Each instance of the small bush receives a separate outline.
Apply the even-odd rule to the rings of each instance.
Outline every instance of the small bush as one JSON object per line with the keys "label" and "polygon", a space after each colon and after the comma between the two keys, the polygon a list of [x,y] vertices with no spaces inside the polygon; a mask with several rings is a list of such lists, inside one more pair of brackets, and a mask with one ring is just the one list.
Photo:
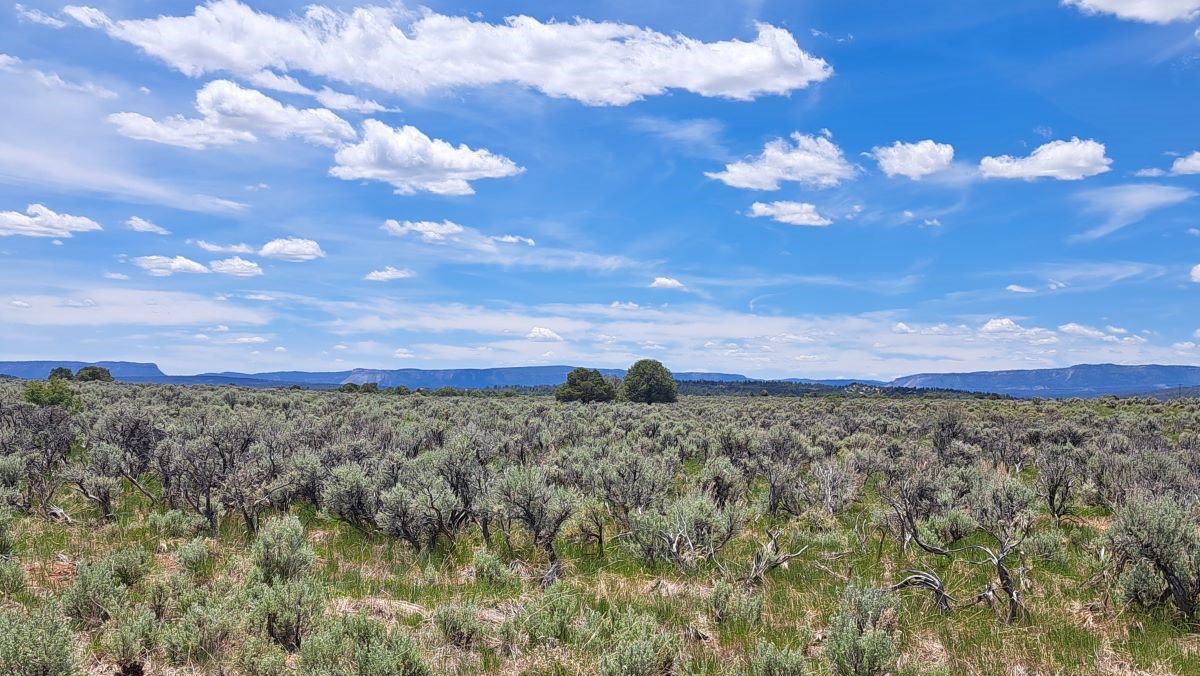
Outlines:
{"label": "small bush", "polygon": [[151,611],[145,608],[119,612],[108,622],[100,639],[100,650],[120,668],[123,674],[141,673],[143,663],[155,648],[157,629],[156,619]]}
{"label": "small bush", "polygon": [[13,555],[15,547],[15,543],[12,531],[12,527],[13,515],[6,505],[0,502],[0,558],[7,558]]}
{"label": "small bush", "polygon": [[294,650],[300,647],[304,638],[309,632],[324,609],[326,601],[325,591],[318,581],[311,578],[305,578],[298,580],[277,580],[274,585],[262,589],[251,615],[256,625],[262,626],[271,638],[285,649]]}
{"label": "small bush", "polygon": [[590,643],[598,643],[603,652],[600,664],[600,673],[609,676],[655,676],[670,672],[674,664],[677,650],[675,635],[665,632],[652,618],[632,612],[611,611],[593,614],[584,630]]}
{"label": "small bush", "polygon": [[412,639],[397,629],[389,632],[382,623],[364,615],[349,615],[325,621],[304,641],[300,651],[299,672],[300,676],[342,676],[347,673],[362,676],[428,676],[433,673],[421,658]]}
{"label": "small bush", "polygon": [[111,565],[106,565],[102,562],[79,565],[75,580],[63,593],[61,597],[63,609],[67,616],[78,621],[88,627],[97,627],[110,618],[116,610],[122,606],[127,592],[127,587],[115,579]]}
{"label": "small bush", "polygon": [[483,638],[484,628],[475,615],[475,607],[470,604],[459,605],[447,604],[439,607],[434,611],[433,622],[443,640],[459,648],[469,649],[475,645]]}
{"label": "small bush", "polygon": [[746,625],[755,624],[761,620],[764,603],[763,597],[759,594],[750,594],[724,581],[718,581],[714,587],[708,598],[708,609],[713,621],[719,625],[731,622],[741,623]]}
{"label": "small bush", "polygon": [[896,630],[896,612],[894,595],[882,589],[852,585],[847,588],[831,621],[823,653],[833,674],[840,676],[874,676],[885,673],[892,668],[898,656],[898,645],[894,635]]}
{"label": "small bush", "polygon": [[280,674],[288,673],[287,661],[288,655],[279,645],[256,636],[252,636],[244,642],[240,644],[234,657],[234,662],[245,676],[276,676]]}
{"label": "small bush", "polygon": [[496,588],[507,587],[515,582],[517,578],[511,569],[507,566],[494,554],[486,550],[479,550],[474,553],[472,567],[475,581],[483,585]]}
{"label": "small bush", "polygon": [[1023,549],[1033,558],[1041,562],[1058,564],[1064,562],[1066,558],[1066,551],[1063,541],[1062,532],[1056,527],[1031,533],[1022,543]]}
{"label": "small bush", "polygon": [[170,510],[165,512],[157,512],[149,514],[149,524],[152,530],[160,536],[173,538],[182,537],[192,537],[204,532],[209,528],[205,519],[197,514],[184,512],[177,510]]}
{"label": "small bush", "polygon": [[774,644],[761,639],[748,659],[747,670],[749,676],[803,676],[810,672],[807,660],[802,651],[780,648]]}
{"label": "small bush", "polygon": [[359,465],[347,464],[335,467],[325,481],[321,496],[322,507],[331,514],[357,528],[363,528],[373,522],[379,505],[376,485]]}
{"label": "small bush", "polygon": [[23,615],[9,611],[0,611],[0,673],[10,676],[75,676],[80,673],[75,651],[74,638],[68,627],[48,608],[29,615]]}
{"label": "small bush", "polygon": [[181,545],[176,549],[175,558],[186,571],[197,578],[206,578],[212,574],[215,565],[215,561],[206,539],[202,537],[197,537]]}
{"label": "small bush", "polygon": [[534,643],[567,642],[571,636],[571,625],[579,613],[580,603],[574,594],[564,587],[556,585],[547,590],[542,596],[528,602],[517,617],[517,621],[529,640]]}
{"label": "small bush", "polygon": [[1151,608],[1160,604],[1164,591],[1167,586],[1162,576],[1149,561],[1140,560],[1127,567],[1118,578],[1117,585],[1121,597],[1127,605],[1137,605],[1146,608]]}
{"label": "small bush", "polygon": [[115,581],[127,587],[131,587],[138,583],[146,574],[149,570],[151,561],[150,557],[145,550],[138,548],[128,548],[109,555],[100,561],[100,565],[108,566]]}
{"label": "small bush", "polygon": [[204,598],[193,602],[185,602],[186,608],[179,619],[163,628],[160,638],[160,642],[170,662],[177,665],[218,660],[224,653],[227,642],[237,626],[238,614],[216,598]]}
{"label": "small bush", "polygon": [[24,574],[19,562],[15,559],[11,558],[0,558],[0,596],[6,596],[10,597],[20,593],[26,588]]}
{"label": "small bush", "polygon": [[277,580],[290,580],[299,578],[310,569],[315,558],[315,553],[305,538],[305,532],[299,520],[293,516],[284,516],[267,520],[260,530],[252,548],[253,561],[264,581],[270,584]]}

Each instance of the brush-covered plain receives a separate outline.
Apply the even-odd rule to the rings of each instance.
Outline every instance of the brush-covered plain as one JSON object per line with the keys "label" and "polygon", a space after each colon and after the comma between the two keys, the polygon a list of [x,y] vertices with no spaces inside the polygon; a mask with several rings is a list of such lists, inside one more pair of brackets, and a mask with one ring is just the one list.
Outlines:
{"label": "brush-covered plain", "polygon": [[1200,401],[1098,400],[1034,401],[859,398],[687,397],[671,404],[559,403],[548,397],[439,397],[397,394],[3,381],[0,395],[0,672],[8,674],[717,674],[1200,673],[1200,637],[1193,630],[1200,599]]}

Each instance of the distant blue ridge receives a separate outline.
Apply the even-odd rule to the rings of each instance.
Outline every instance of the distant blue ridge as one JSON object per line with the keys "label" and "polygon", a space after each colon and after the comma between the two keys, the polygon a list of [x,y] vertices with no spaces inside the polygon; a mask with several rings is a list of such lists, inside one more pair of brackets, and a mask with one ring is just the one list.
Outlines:
{"label": "distant blue ridge", "polygon": [[[286,371],[255,373],[225,372],[190,375],[166,375],[153,363],[110,361],[93,362],[44,360],[40,361],[0,361],[0,374],[27,379],[45,379],[54,368],[65,367],[75,371],[84,366],[95,365],[107,368],[118,381],[134,383],[237,385],[251,387],[297,386],[330,389],[346,383],[376,383],[381,387],[437,388],[444,387],[471,389],[556,385],[562,383],[573,366],[564,365],[462,369],[356,369],[328,372]],[[783,378],[777,380],[839,387],[857,383],[871,386],[938,389],[1002,394],[1015,397],[1046,397],[1050,398],[1167,393],[1174,389],[1200,386],[1200,366],[1085,364],[1066,368],[917,374],[898,378],[889,382],[871,380]],[[678,381],[744,382],[758,380],[739,374],[699,372],[679,372],[674,374]],[[623,369],[598,369],[604,376],[624,377]]]}

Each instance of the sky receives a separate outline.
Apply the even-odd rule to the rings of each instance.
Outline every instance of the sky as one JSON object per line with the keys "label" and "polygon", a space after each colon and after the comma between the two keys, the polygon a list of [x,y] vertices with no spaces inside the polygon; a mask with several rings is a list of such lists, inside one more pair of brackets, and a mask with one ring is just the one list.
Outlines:
{"label": "sky", "polygon": [[693,2],[349,2],[91,0],[89,5],[29,0],[0,10],[0,359],[151,360],[168,372],[445,368],[556,364],[621,367],[648,356],[676,370],[723,371],[758,377],[887,378],[913,373],[1051,367],[1098,362],[1200,364],[1200,0],[1009,0],[1000,4],[922,0],[697,0]]}

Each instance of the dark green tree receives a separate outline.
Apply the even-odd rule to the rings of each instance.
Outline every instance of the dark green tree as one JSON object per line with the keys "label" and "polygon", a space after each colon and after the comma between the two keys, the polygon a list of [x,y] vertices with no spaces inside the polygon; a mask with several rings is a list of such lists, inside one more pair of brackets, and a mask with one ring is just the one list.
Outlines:
{"label": "dark green tree", "polygon": [[643,359],[631,366],[621,386],[621,399],[647,404],[673,402],[677,400],[678,393],[676,384],[670,371],[659,360]]}
{"label": "dark green tree", "polygon": [[83,367],[78,370],[75,375],[74,380],[84,382],[92,381],[103,382],[113,382],[114,378],[108,368],[93,365]]}
{"label": "dark green tree", "polygon": [[614,400],[616,396],[616,390],[612,384],[602,376],[598,370],[579,367],[572,370],[567,377],[567,381],[556,389],[555,396],[558,401],[605,402]]}
{"label": "dark green tree", "polygon": [[74,379],[74,376],[70,368],[65,367],[57,367],[52,369],[48,377],[48,380],[65,380],[69,381]]}

